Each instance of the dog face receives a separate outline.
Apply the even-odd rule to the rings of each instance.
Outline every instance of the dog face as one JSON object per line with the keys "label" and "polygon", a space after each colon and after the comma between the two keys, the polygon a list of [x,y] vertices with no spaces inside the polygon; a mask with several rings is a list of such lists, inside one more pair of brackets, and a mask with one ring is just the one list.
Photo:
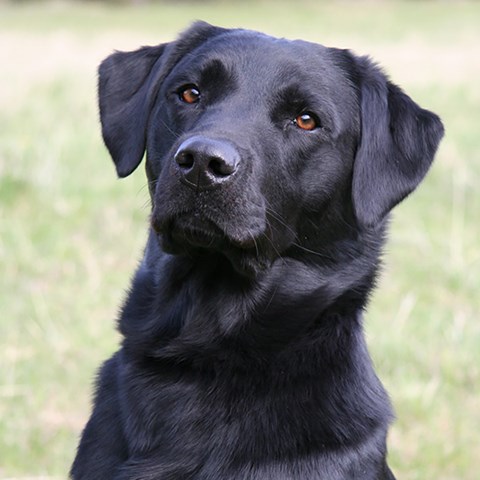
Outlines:
{"label": "dog face", "polygon": [[276,259],[299,248],[321,252],[354,232],[378,228],[390,210],[416,187],[426,173],[444,130],[437,116],[419,107],[366,58],[356,57],[349,52],[300,41],[288,41],[245,30],[226,30],[199,23],[183,34],[176,42],[113,55],[100,66],[100,108],[104,140],[115,162],[119,176],[131,174],[147,150],[147,172],[152,200],[152,225],[164,250],[174,254],[220,253],[228,258],[237,271],[248,276],[256,276]]}

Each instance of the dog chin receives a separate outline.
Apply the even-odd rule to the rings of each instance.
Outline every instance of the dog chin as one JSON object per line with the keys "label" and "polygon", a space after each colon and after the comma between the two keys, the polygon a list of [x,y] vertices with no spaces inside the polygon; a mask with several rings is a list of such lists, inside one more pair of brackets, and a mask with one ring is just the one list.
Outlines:
{"label": "dog chin", "polygon": [[252,280],[256,279],[266,272],[272,263],[270,259],[265,256],[261,257],[253,250],[248,250],[248,251],[236,249],[233,249],[228,251],[223,251],[224,254],[230,262],[235,271],[239,274]]}
{"label": "dog chin", "polygon": [[252,279],[257,277],[267,269],[271,263],[267,255],[263,255],[257,247],[257,240],[253,237],[245,238],[241,235],[230,235],[224,232],[215,224],[208,220],[193,220],[189,217],[179,217],[163,223],[160,229],[157,225],[155,229],[159,237],[161,248],[167,253],[175,255],[187,255],[192,258],[199,256],[213,256],[217,253],[228,260],[235,272],[245,277]]}

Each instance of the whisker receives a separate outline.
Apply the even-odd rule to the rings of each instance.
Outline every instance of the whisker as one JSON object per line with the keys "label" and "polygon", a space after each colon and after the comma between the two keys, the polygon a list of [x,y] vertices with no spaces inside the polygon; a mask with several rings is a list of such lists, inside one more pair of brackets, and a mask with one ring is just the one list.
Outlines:
{"label": "whisker", "polygon": [[180,134],[179,134],[173,131],[170,127],[165,121],[166,120],[161,119],[161,122],[168,131],[176,138],[180,138],[183,133],[182,131]]}
{"label": "whisker", "polygon": [[262,233],[262,237],[266,237],[265,238],[271,246],[274,251],[278,257],[279,258],[281,258],[284,263],[285,261],[282,256],[281,254],[275,246],[271,239],[264,233]]}
{"label": "whisker", "polygon": [[278,283],[275,287],[273,292],[272,293],[269,300],[265,306],[263,310],[263,312],[266,312],[268,308],[272,302],[277,292],[280,285],[280,283]]}
{"label": "whisker", "polygon": [[247,232],[250,237],[254,243],[256,254],[257,259],[260,256],[259,251],[258,245],[255,237],[251,231],[249,230],[247,230]]}
{"label": "whisker", "polygon": [[[141,186],[137,192],[137,197],[138,197],[144,194],[146,189],[148,186],[148,182]],[[144,210],[150,207],[151,205],[150,201],[150,197],[148,194],[148,197],[144,202],[141,208]]]}
{"label": "whisker", "polygon": [[282,217],[270,207],[266,205],[266,209],[267,213],[271,215],[275,220],[292,233],[296,236],[296,232],[288,225],[283,217]]}
{"label": "whisker", "polygon": [[[274,211],[271,207],[267,206],[266,211],[279,223],[293,234],[295,239],[298,239],[297,234],[286,222],[281,215]],[[301,250],[306,252],[326,259],[333,260],[332,256],[321,253],[310,249],[301,245],[297,242],[293,241],[291,245],[296,247]],[[318,227],[313,221],[309,220],[310,223],[316,228]],[[277,230],[275,226],[269,223],[269,227],[273,228],[273,229]],[[347,226],[348,224],[346,221],[342,219]],[[268,239],[272,245],[273,246],[272,242]]]}
{"label": "whisker", "polygon": [[292,245],[298,248],[303,251],[310,253],[323,258],[331,260],[334,260],[332,256],[323,254],[319,252],[309,249],[295,242],[292,242]]}

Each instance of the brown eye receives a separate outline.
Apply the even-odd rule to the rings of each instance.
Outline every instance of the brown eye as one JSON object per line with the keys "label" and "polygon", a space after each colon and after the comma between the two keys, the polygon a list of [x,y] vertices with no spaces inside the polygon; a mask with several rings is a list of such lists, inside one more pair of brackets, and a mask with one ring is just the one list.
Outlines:
{"label": "brown eye", "polygon": [[201,95],[199,90],[194,86],[192,85],[193,86],[188,86],[181,89],[179,93],[180,99],[184,102],[189,104],[193,104],[199,101]]}
{"label": "brown eye", "polygon": [[305,114],[300,115],[295,118],[294,123],[300,128],[304,130],[309,131],[313,130],[318,127],[318,125],[317,121],[313,115],[308,113],[303,113]]}

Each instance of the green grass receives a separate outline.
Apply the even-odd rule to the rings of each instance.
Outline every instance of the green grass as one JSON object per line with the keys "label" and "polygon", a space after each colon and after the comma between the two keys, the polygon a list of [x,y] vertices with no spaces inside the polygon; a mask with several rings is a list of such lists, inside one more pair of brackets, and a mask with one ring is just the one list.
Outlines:
{"label": "green grass", "polygon": [[173,3],[139,7],[113,7],[94,3],[0,4],[0,478],[65,478],[82,427],[88,415],[92,381],[98,364],[115,349],[118,341],[113,322],[145,241],[148,195],[142,170],[123,182],[115,180],[114,170],[101,141],[96,109],[95,69],[99,61],[115,48],[128,48],[169,39],[196,17],[228,26],[245,26],[292,38],[299,37],[373,54],[419,103],[441,114],[448,130],[432,172],[417,193],[398,208],[394,215],[383,277],[367,315],[367,335],[378,373],[390,391],[398,416],[390,435],[390,463],[400,479],[477,480],[480,451],[480,294],[480,135],[480,102],[478,53],[480,46],[480,4],[460,2],[294,2]]}

